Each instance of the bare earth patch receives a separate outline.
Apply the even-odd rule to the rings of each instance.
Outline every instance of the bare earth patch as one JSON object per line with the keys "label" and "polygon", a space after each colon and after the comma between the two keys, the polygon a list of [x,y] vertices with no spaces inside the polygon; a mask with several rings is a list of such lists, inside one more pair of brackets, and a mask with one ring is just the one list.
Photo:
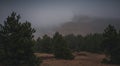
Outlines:
{"label": "bare earth patch", "polygon": [[[107,64],[103,64],[101,63],[102,59],[106,56],[103,54],[96,54],[85,52],[80,53],[82,54],[75,54],[75,56],[76,56],[74,60],[59,60],[55,59],[53,55],[51,54],[44,54],[46,55],[39,53],[35,54],[40,57],[45,57],[45,56],[49,59],[44,59],[42,64],[40,65],[43,66],[120,66],[120,65],[115,65]],[[49,57],[51,58],[48,58]]]}

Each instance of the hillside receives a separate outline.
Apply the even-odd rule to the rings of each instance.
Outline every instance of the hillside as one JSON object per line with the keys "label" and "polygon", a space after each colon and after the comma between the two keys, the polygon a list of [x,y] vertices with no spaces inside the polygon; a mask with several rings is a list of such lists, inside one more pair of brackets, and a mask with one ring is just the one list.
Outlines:
{"label": "hillside", "polygon": [[120,25],[119,27],[120,23],[120,19],[116,19],[102,18],[87,18],[89,17],[85,18],[81,17],[83,18],[80,18],[76,20],[74,20],[70,22],[65,23],[60,27],[57,29],[55,30],[58,31],[62,34],[64,35],[73,33],[74,34],[80,34],[85,35],[89,33],[97,33],[95,32],[99,33],[103,32],[105,27],[109,24],[113,25],[118,29],[120,29]]}

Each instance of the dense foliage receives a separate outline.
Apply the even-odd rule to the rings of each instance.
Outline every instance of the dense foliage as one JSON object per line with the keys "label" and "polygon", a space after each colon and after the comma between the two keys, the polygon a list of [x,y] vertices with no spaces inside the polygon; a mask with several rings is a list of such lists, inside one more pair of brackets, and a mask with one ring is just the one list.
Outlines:
{"label": "dense foliage", "polygon": [[120,62],[120,33],[118,32],[117,31],[114,26],[110,25],[104,30],[103,36],[104,36],[103,46],[102,44],[102,46],[105,52],[107,59],[106,58],[107,62],[112,63],[119,64]]}
{"label": "dense foliage", "polygon": [[37,52],[48,53],[52,53],[53,51],[52,39],[48,36],[46,35],[44,35],[41,40],[40,36],[37,40],[37,42],[35,46],[37,47],[35,47],[36,51]]}
{"label": "dense foliage", "polygon": [[[94,33],[96,34],[89,34],[83,37],[84,36],[79,35],[75,36],[74,34],[70,34],[65,36],[62,36],[62,37],[69,48],[71,50],[73,51],[71,52],[77,51],[77,52],[81,51],[85,51],[97,53],[102,53],[103,52],[103,48],[102,50],[103,47],[101,47],[103,39],[103,38],[102,34]],[[53,40],[54,41],[55,40],[51,37],[49,37],[47,41],[44,37],[44,35],[42,39],[40,38],[37,39],[36,47],[35,48],[37,49],[36,52],[42,52],[47,53],[51,52],[52,54],[53,48],[53,44],[54,46],[53,41],[52,43]],[[48,51],[43,51],[43,50],[47,50]],[[51,41],[50,40],[51,38],[52,41]],[[46,49],[50,48],[49,49],[49,50]],[[46,43],[41,43],[44,42]]]}
{"label": "dense foliage", "polygon": [[71,51],[68,46],[66,42],[62,36],[63,35],[60,35],[57,31],[53,37],[53,54],[54,54],[56,58],[61,59],[74,59],[74,56],[73,56]]}
{"label": "dense foliage", "polygon": [[31,24],[28,22],[22,23],[19,21],[20,17],[18,14],[17,16],[15,12],[13,12],[10,17],[9,15],[7,19],[4,23],[5,24],[0,24],[0,64],[7,66],[20,66],[24,65],[29,66],[37,66],[39,62],[38,63],[38,59],[33,53],[33,45],[34,47],[33,36],[34,38],[33,34],[35,31],[32,27],[31,29]]}
{"label": "dense foliage", "polygon": [[84,36],[78,35],[76,36],[72,34],[68,35],[64,37],[68,44],[71,49],[71,50],[76,51],[86,51],[90,52],[101,53],[102,51],[102,47],[101,46],[103,39],[103,38],[102,34],[98,34],[96,33],[94,34],[89,34],[83,37]]}

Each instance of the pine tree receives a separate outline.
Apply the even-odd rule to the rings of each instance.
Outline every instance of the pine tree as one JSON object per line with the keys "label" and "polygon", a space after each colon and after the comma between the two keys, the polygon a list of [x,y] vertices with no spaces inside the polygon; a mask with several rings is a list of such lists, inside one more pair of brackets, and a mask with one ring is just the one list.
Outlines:
{"label": "pine tree", "polygon": [[72,53],[68,47],[65,40],[63,39],[62,35],[60,35],[57,31],[53,37],[53,40],[54,48],[53,52],[55,56],[55,58],[60,59],[74,59],[74,55],[73,57]]}
{"label": "pine tree", "polygon": [[51,39],[48,35],[44,35],[41,41],[41,51],[45,53],[52,53],[52,46]]}
{"label": "pine tree", "polygon": [[34,38],[33,33],[36,31],[32,28],[31,27],[31,23],[27,22],[27,21],[24,23],[23,23],[19,21],[20,17],[20,15],[16,15],[16,13],[14,12],[12,12],[11,16],[8,16],[6,21],[4,21],[4,24],[0,24],[0,44],[2,49],[1,50],[2,54],[1,52],[0,55],[3,55],[1,56],[0,57],[0,61],[3,65],[8,66],[20,66],[24,65],[29,66],[35,66],[40,63],[38,63],[38,58],[36,58],[36,57],[33,53],[33,45],[34,47],[33,36]]}
{"label": "pine tree", "polygon": [[37,52],[41,52],[41,48],[40,50],[41,46],[41,40],[42,40],[39,36],[37,39],[34,47],[35,51],[35,52],[39,53]]}
{"label": "pine tree", "polygon": [[105,51],[106,55],[108,58],[109,59],[108,62],[113,63],[120,63],[120,56],[119,58],[120,54],[120,51],[119,53],[120,49],[120,46],[118,40],[119,42],[118,35],[118,34],[115,28],[114,27],[114,26],[109,25],[104,31],[103,35],[104,39],[103,43],[103,47]]}

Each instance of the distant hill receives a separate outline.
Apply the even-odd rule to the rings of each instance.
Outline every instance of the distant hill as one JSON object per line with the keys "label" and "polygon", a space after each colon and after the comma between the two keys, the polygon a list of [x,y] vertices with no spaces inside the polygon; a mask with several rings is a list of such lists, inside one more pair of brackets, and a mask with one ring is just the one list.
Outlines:
{"label": "distant hill", "polygon": [[55,30],[58,31],[62,34],[64,35],[73,33],[74,34],[80,34],[85,35],[89,33],[99,33],[103,32],[106,27],[110,24],[115,26],[116,29],[120,29],[120,19],[114,19],[110,18],[112,19],[108,18],[92,18],[86,17],[82,17],[80,18],[76,20],[76,19],[70,22],[65,23],[60,27],[57,29]]}

